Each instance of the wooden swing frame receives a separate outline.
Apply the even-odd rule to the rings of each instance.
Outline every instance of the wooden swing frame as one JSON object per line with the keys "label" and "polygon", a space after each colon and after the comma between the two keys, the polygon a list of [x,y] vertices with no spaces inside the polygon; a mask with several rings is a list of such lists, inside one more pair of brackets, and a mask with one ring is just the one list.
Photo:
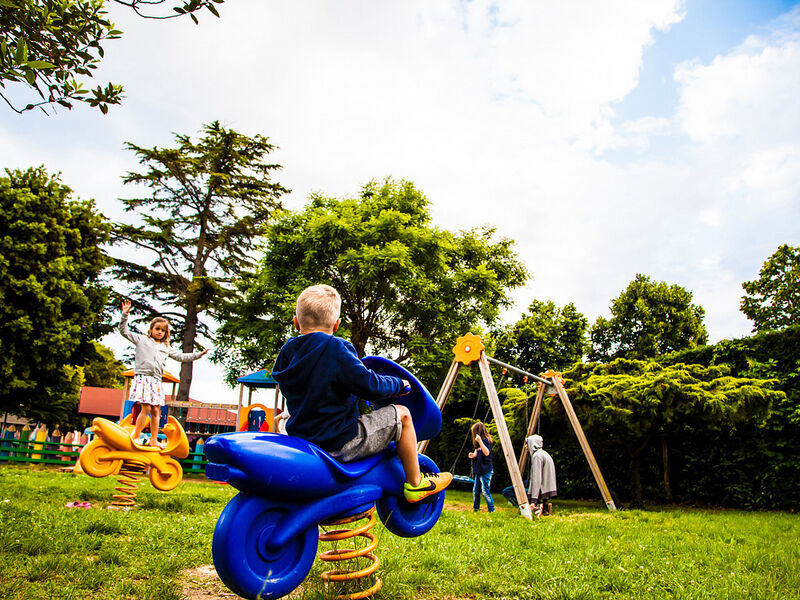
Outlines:
{"label": "wooden swing frame", "polygon": [[[537,376],[487,356],[481,337],[468,333],[458,339],[453,349],[455,356],[437,397],[436,404],[442,410],[453,388],[461,366],[477,361],[495,422],[517,502],[522,516],[528,519],[533,519],[521,473],[527,464],[528,452],[523,450],[517,461],[490,368],[490,362],[538,382],[538,389],[532,414],[528,424],[526,438],[534,433],[540,414],[544,396],[546,391],[559,397],[572,428],[577,437],[608,510],[615,511],[616,507],[572,405],[558,376],[546,377]],[[429,439],[418,443],[418,452],[423,454],[427,447]]]}

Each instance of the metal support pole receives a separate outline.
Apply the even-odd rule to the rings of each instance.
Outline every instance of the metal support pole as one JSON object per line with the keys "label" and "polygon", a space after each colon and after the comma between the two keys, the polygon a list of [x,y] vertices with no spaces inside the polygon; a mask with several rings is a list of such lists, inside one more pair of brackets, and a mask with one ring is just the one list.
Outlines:
{"label": "metal support pole", "polygon": [[[529,421],[526,438],[535,432],[541,410],[544,395],[545,385],[539,382],[539,384],[532,415]],[[527,464],[529,453],[527,450],[527,443],[520,455],[519,466],[520,472],[523,472]]]}
{"label": "metal support pole", "polygon": [[546,385],[550,385],[551,381],[518,368],[493,358],[486,356],[487,360],[492,363],[527,377],[533,380]]}
{"label": "metal support pole", "polygon": [[456,380],[461,366],[461,362],[453,361],[440,391],[436,399],[436,403],[441,413],[442,408],[448,397]]}
{"label": "metal support pole", "polygon": [[555,377],[553,383],[561,400],[568,418],[578,439],[604,501],[609,510],[615,511],[616,507],[589,445],[576,414],[563,386]]}
{"label": "metal support pole", "polygon": [[[441,412],[445,403],[451,392],[462,364],[454,360],[452,363],[444,382],[436,399],[436,403]],[[417,449],[418,453],[424,454],[430,440],[423,440],[418,442]]]}
{"label": "metal support pole", "polygon": [[120,415],[119,419],[122,420],[124,416],[125,404],[129,397],[130,386],[131,378],[125,377],[124,385],[123,390],[123,395],[122,404],[120,408]]}
{"label": "metal support pole", "polygon": [[241,416],[241,411],[243,406],[243,402],[244,384],[240,382],[240,391],[239,395],[237,413],[236,422],[235,426],[234,431],[238,431],[239,427],[239,424]]}
{"label": "metal support pole", "polygon": [[522,479],[517,463],[512,444],[490,369],[489,363],[485,353],[481,352],[479,366],[487,393],[507,465],[511,478],[517,502],[522,516],[528,519],[533,519]]}

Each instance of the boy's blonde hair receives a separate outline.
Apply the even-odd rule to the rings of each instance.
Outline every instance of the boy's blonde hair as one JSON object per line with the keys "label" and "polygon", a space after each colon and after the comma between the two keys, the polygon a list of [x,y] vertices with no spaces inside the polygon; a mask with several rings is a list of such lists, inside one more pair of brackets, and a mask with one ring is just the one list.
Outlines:
{"label": "boy's blonde hair", "polygon": [[341,296],[332,286],[322,284],[308,287],[299,295],[296,305],[296,317],[302,329],[331,329],[339,318],[341,307]]}

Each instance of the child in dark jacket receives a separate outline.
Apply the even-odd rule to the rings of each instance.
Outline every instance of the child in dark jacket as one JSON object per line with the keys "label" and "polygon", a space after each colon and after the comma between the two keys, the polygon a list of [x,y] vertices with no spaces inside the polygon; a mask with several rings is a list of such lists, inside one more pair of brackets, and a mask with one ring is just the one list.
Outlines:
{"label": "child in dark jacket", "polygon": [[447,487],[452,479],[451,473],[421,474],[417,454],[417,439],[410,412],[406,406],[391,404],[365,415],[359,415],[358,404],[359,398],[370,401],[382,400],[407,393],[408,382],[396,377],[378,374],[366,368],[349,342],[333,335],[338,330],[341,299],[337,291],[328,285],[316,285],[305,289],[298,298],[293,323],[301,335],[288,340],[282,348],[273,367],[272,376],[279,384],[290,414],[286,427],[287,433],[307,440],[319,446],[338,460],[348,462],[378,453],[392,441],[396,441],[398,454],[406,476],[404,495],[407,501],[416,502]]}

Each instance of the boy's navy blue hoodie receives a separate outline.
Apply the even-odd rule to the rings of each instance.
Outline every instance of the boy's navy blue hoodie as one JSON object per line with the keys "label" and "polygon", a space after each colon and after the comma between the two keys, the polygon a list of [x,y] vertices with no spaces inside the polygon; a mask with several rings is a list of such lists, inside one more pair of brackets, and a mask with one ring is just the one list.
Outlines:
{"label": "boy's navy blue hoodie", "polygon": [[307,440],[330,452],[337,451],[358,434],[358,398],[373,401],[389,398],[403,391],[402,380],[396,377],[379,375],[364,366],[351,343],[345,340],[323,332],[313,332],[289,339],[280,351],[273,368],[272,376],[279,383],[281,392],[286,399],[290,417],[286,424],[287,433]]}

